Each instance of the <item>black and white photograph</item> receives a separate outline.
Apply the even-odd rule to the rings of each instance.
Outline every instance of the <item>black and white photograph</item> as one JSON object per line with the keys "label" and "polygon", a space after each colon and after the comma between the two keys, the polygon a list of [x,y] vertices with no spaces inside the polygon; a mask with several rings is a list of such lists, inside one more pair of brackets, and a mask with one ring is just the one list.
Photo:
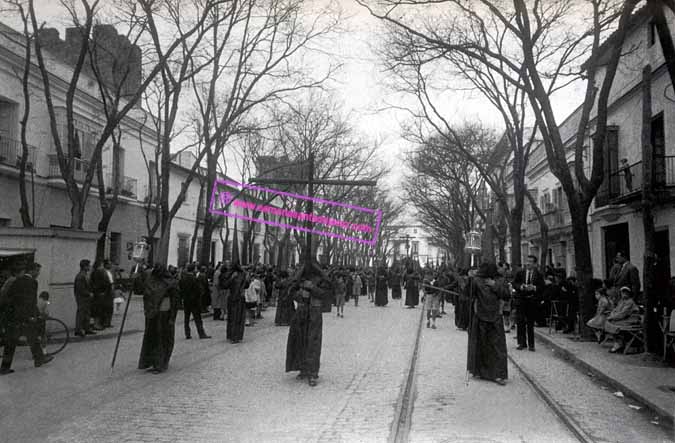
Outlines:
{"label": "black and white photograph", "polygon": [[675,0],[0,0],[0,443],[297,443],[675,443]]}

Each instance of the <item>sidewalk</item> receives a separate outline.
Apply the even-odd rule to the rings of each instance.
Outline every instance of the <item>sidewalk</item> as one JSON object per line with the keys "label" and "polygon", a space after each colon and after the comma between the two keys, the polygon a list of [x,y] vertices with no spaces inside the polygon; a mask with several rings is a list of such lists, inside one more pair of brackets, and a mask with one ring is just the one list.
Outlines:
{"label": "sidewalk", "polygon": [[559,333],[548,334],[548,328],[534,328],[537,339],[552,347],[564,357],[582,368],[613,388],[641,402],[660,415],[668,419],[672,424],[675,410],[675,368],[666,366],[649,354],[634,354],[626,355],[608,353],[608,346],[602,346],[595,342],[581,342],[573,340],[572,336]]}

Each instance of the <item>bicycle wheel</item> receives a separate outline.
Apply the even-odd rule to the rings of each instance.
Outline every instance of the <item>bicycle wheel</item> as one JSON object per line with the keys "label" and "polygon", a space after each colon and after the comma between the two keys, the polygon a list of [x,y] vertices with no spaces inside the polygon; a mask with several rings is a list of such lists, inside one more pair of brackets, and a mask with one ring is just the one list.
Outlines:
{"label": "bicycle wheel", "polygon": [[56,354],[65,348],[69,340],[69,331],[64,322],[55,318],[47,318],[45,321],[45,328],[42,336],[41,343],[45,355],[52,355]]}

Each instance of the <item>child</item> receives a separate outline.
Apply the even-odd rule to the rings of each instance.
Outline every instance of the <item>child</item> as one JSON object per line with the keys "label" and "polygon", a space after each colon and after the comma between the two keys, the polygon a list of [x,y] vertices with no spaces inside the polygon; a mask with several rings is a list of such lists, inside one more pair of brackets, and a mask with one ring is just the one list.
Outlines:
{"label": "child", "polygon": [[47,291],[43,291],[38,295],[37,307],[42,321],[48,317],[49,317],[49,309],[48,307],[50,303],[49,300],[49,294]]}
{"label": "child", "polygon": [[125,300],[122,289],[119,285],[116,285],[115,289],[113,291],[115,310],[115,314],[119,314],[120,312],[121,306],[124,304]]}

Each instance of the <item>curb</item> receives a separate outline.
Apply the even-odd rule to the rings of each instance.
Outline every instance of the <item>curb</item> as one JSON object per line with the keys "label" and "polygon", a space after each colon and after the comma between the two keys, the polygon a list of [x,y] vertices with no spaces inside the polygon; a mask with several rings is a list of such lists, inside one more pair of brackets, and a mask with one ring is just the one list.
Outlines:
{"label": "curb", "polygon": [[571,415],[566,412],[563,407],[556,402],[545,388],[544,388],[519,365],[511,355],[508,355],[508,358],[511,362],[520,372],[525,380],[530,386],[543,400],[553,411],[558,418],[562,421],[565,426],[572,431],[572,432],[579,441],[583,443],[591,443],[595,441],[589,434],[585,432],[577,422],[573,419]]}
{"label": "curb", "polygon": [[672,427],[674,420],[673,412],[666,409],[653,402],[648,398],[640,393],[632,389],[620,381],[609,376],[594,366],[578,357],[575,353],[563,347],[545,335],[535,329],[535,335],[537,339],[552,347],[566,359],[576,366],[577,366],[588,372],[614,389],[622,391],[629,396],[642,403],[647,407],[662,417]]}

